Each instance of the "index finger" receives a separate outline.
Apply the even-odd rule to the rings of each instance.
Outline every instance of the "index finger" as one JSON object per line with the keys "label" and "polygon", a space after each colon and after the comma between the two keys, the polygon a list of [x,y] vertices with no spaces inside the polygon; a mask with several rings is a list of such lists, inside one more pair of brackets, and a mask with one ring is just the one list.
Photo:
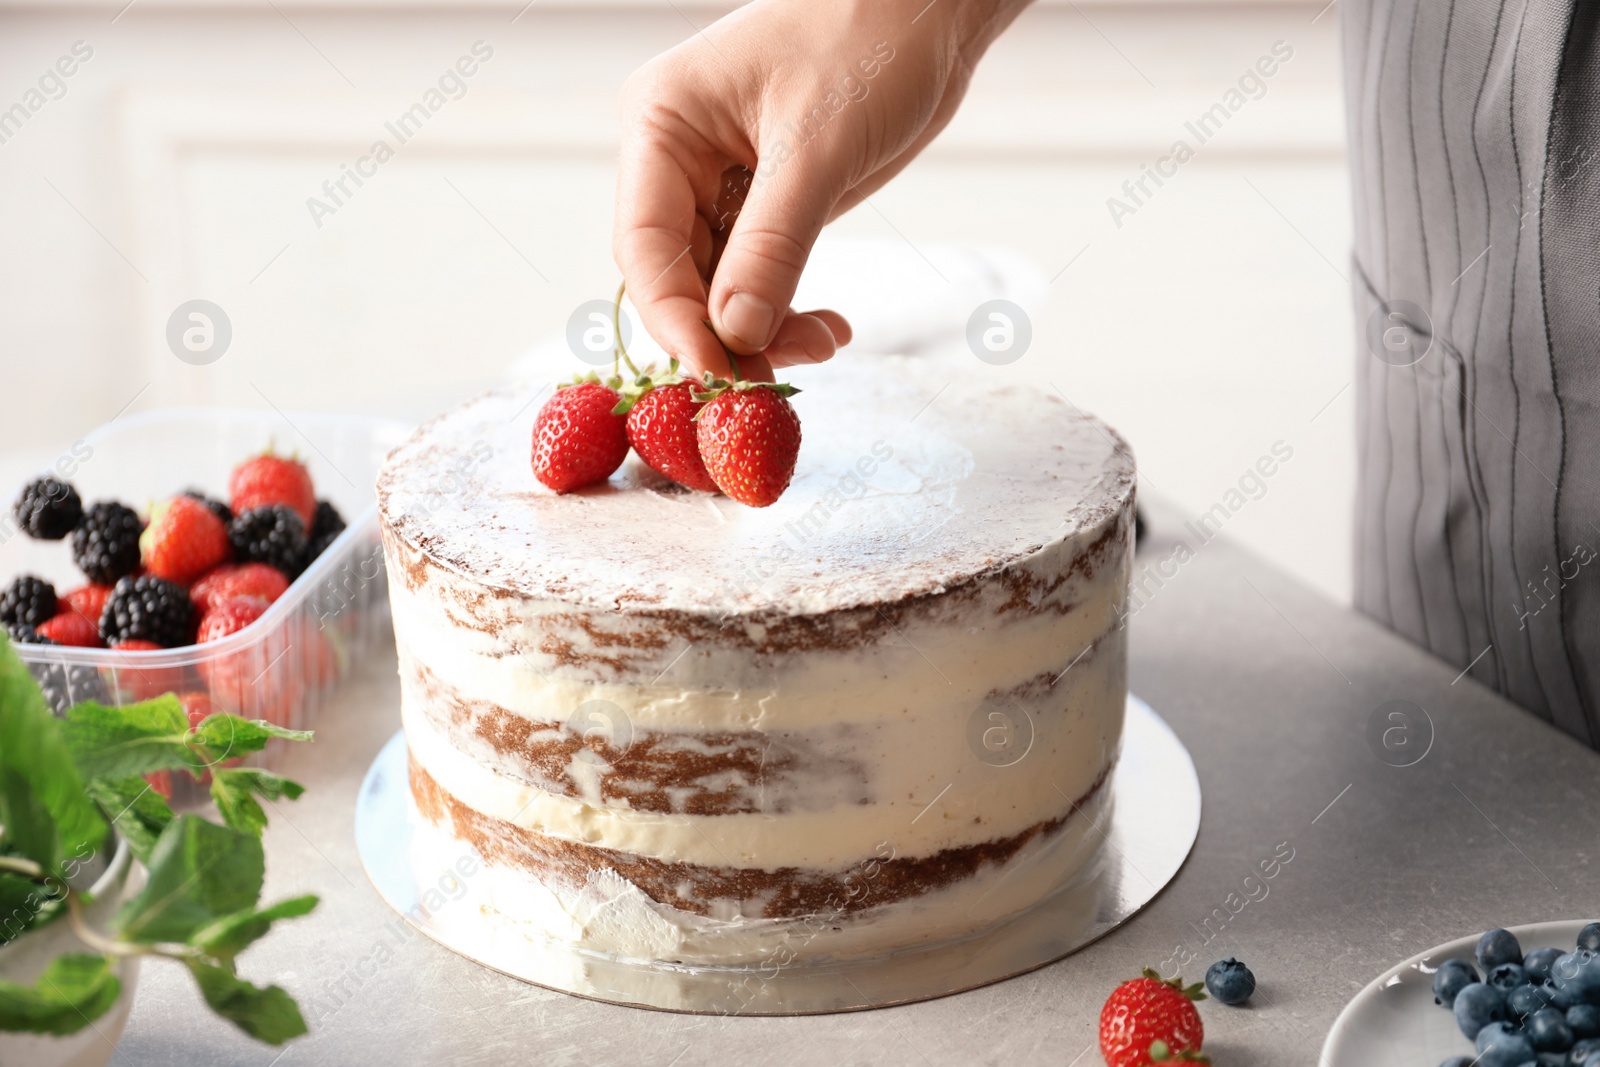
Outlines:
{"label": "index finger", "polygon": [[697,211],[696,186],[705,179],[693,162],[677,159],[663,132],[653,124],[637,123],[624,134],[617,189],[613,251],[628,292],[646,330],[668,354],[677,357],[693,375],[707,369],[723,377],[730,371],[723,348],[707,326],[707,287],[698,270],[693,252]]}

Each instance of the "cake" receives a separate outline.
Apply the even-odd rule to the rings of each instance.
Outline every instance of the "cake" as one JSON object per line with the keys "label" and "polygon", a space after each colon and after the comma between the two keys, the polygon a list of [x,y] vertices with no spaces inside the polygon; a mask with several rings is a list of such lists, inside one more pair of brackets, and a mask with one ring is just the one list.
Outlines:
{"label": "cake", "polygon": [[472,924],[482,936],[665,966],[730,967],[857,958],[967,938],[1083,881],[1102,841],[1126,708],[1126,601],[1134,535],[1134,458],[1116,433],[1049,390],[996,377],[965,379],[901,357],[844,357],[798,376],[804,440],[794,482],[777,505],[760,510],[672,485],[633,458],[608,483],[558,497],[529,473],[529,437],[541,391],[517,388],[483,395],[427,423],[388,456],[377,485],[399,665],[419,868],[436,872],[465,851],[484,864],[450,922]]}

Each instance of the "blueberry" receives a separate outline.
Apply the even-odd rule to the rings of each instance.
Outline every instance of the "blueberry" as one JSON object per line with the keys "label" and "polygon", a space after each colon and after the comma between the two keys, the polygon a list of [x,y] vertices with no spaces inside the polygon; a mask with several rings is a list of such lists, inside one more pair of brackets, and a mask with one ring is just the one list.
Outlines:
{"label": "blueberry", "polygon": [[1576,940],[1576,948],[1585,949],[1592,951],[1600,951],[1600,922],[1587,924],[1579,933]]}
{"label": "blueberry", "polygon": [[1459,991],[1454,1002],[1453,1011],[1458,1027],[1465,1036],[1472,1040],[1490,1023],[1505,1019],[1505,999],[1501,991],[1482,983],[1472,983]]}
{"label": "blueberry", "polygon": [[1569,1053],[1569,1060],[1573,1067],[1580,1067],[1593,1059],[1600,1058],[1600,1038],[1592,1038],[1576,1041]]}
{"label": "blueberry", "polygon": [[1535,1060],[1537,1054],[1527,1036],[1513,1029],[1506,1022],[1493,1022],[1481,1030],[1476,1037],[1475,1043],[1479,1053],[1478,1061],[1479,1067],[1520,1067],[1526,1062]]}
{"label": "blueberry", "polygon": [[1585,1004],[1580,1004],[1567,1008],[1566,1019],[1576,1038],[1581,1039],[1600,1037],[1600,1006]]}
{"label": "blueberry", "polygon": [[1210,965],[1205,975],[1205,985],[1208,992],[1215,1000],[1227,1005],[1239,1005],[1248,1000],[1255,991],[1256,983],[1254,976],[1247,966],[1234,958],[1230,957]]}
{"label": "blueberry", "polygon": [[1552,987],[1528,984],[1516,987],[1507,994],[1506,1001],[1508,1018],[1512,1020],[1522,1019],[1544,1009],[1555,1007],[1553,1001],[1557,993]]}
{"label": "blueberry", "polygon": [[1528,1037],[1512,1028],[1506,1022],[1492,1022],[1477,1034],[1475,1043],[1479,1054],[1478,1061],[1479,1067],[1520,1067],[1525,1063],[1536,1059],[1536,1052]]}
{"label": "blueberry", "polygon": [[1520,963],[1524,955],[1516,937],[1507,930],[1498,928],[1489,931],[1482,935],[1477,946],[1476,955],[1480,968],[1486,972],[1502,963]]}
{"label": "blueberry", "polygon": [[1559,957],[1551,967],[1552,983],[1569,996],[1574,1003],[1600,1003],[1600,954],[1590,950],[1580,949]]}
{"label": "blueberry", "polygon": [[1545,1008],[1533,1014],[1526,1022],[1526,1034],[1536,1050],[1544,1052],[1565,1052],[1571,1047],[1575,1039],[1573,1031],[1567,1022],[1564,1014],[1552,1008]]}
{"label": "blueberry", "polygon": [[1503,963],[1492,968],[1487,974],[1484,981],[1505,993],[1509,992],[1517,987],[1529,984],[1529,980],[1524,969],[1520,963]]}
{"label": "blueberry", "polygon": [[1447,960],[1440,964],[1433,978],[1432,986],[1436,1002],[1448,1008],[1453,1007],[1456,996],[1465,986],[1479,981],[1478,971],[1468,961],[1458,958]]}
{"label": "blueberry", "polygon": [[1536,983],[1546,983],[1550,981],[1550,968],[1559,957],[1564,954],[1561,949],[1548,947],[1534,950],[1526,955],[1523,961],[1523,966],[1530,981]]}

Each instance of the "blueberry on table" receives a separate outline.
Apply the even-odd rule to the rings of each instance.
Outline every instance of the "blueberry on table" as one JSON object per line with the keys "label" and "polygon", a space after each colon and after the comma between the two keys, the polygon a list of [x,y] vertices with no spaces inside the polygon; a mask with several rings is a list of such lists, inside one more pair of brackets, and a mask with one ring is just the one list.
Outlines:
{"label": "blueberry on table", "polygon": [[1542,1052],[1564,1052],[1571,1048],[1575,1040],[1574,1034],[1563,1013],[1553,1008],[1545,1008],[1533,1014],[1524,1026],[1526,1034],[1536,1050]]}
{"label": "blueberry on table", "polygon": [[1453,1011],[1458,1027],[1466,1038],[1474,1039],[1490,1024],[1504,1019],[1506,1008],[1504,994],[1494,987],[1481,983],[1472,983],[1460,990],[1455,998]]}
{"label": "blueberry on table", "polygon": [[1254,976],[1247,966],[1231,957],[1214,963],[1207,971],[1205,977],[1205,985],[1208,992],[1213,998],[1226,1005],[1239,1005],[1248,1000],[1255,991],[1256,984]]}
{"label": "blueberry on table", "polygon": [[1546,983],[1550,981],[1550,970],[1556,960],[1565,953],[1562,949],[1550,947],[1535,949],[1526,955],[1522,963],[1529,981],[1535,983]]}
{"label": "blueberry on table", "polygon": [[1600,1006],[1588,1004],[1578,1004],[1567,1008],[1565,1015],[1567,1022],[1577,1039],[1595,1038],[1600,1037]]}
{"label": "blueberry on table", "polygon": [[1600,951],[1600,922],[1588,924],[1580,930],[1576,940],[1576,948],[1585,949],[1592,951]]}
{"label": "blueberry on table", "polygon": [[1471,963],[1463,959],[1455,958],[1444,961],[1435,973],[1433,978],[1432,987],[1436,1003],[1448,1008],[1453,1007],[1456,996],[1466,986],[1480,981],[1478,973]]}
{"label": "blueberry on table", "polygon": [[1483,934],[1478,942],[1476,953],[1479,966],[1486,972],[1502,963],[1521,963],[1524,954],[1515,935],[1504,929],[1496,928]]}

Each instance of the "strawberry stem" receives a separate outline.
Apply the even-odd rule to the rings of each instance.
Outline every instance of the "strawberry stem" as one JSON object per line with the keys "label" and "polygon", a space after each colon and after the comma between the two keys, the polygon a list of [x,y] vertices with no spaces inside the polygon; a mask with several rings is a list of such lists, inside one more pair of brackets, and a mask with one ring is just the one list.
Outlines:
{"label": "strawberry stem", "polygon": [[633,375],[637,377],[640,373],[627,352],[623,340],[620,319],[621,305],[625,291],[625,280],[619,286],[613,305],[613,324],[614,350],[613,371],[614,375],[620,377],[619,359],[626,364]]}

